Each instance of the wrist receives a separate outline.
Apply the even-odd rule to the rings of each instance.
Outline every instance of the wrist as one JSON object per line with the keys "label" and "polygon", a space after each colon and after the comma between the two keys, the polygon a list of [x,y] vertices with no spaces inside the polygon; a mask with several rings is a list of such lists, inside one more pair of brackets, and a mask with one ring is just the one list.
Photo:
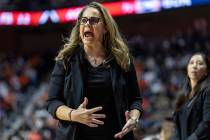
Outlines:
{"label": "wrist", "polygon": [[134,123],[135,121],[135,129],[138,125],[139,119],[138,117],[130,117],[130,121],[131,119]]}
{"label": "wrist", "polygon": [[74,109],[71,109],[68,114],[69,116],[69,121],[73,121],[72,112],[73,114]]}
{"label": "wrist", "polygon": [[139,118],[137,117],[133,117],[135,116],[129,118],[137,122],[139,121]]}

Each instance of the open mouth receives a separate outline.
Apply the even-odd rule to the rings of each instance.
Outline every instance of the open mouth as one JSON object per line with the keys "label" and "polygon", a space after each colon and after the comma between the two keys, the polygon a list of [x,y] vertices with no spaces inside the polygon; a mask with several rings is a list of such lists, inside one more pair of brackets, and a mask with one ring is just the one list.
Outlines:
{"label": "open mouth", "polygon": [[87,32],[84,32],[84,37],[93,37],[94,36],[93,32],[89,31],[85,31]]}

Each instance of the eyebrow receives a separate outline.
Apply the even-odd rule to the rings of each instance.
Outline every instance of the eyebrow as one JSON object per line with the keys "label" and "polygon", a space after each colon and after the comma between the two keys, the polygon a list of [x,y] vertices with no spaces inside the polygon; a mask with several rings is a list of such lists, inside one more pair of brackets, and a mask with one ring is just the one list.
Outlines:
{"label": "eyebrow", "polygon": [[83,18],[90,18],[94,17],[96,18],[100,18],[102,17],[94,16],[87,17],[85,16],[80,17]]}
{"label": "eyebrow", "polygon": [[188,63],[196,62],[195,63],[199,62],[200,63],[204,63],[205,64],[207,62],[200,60],[192,60]]}

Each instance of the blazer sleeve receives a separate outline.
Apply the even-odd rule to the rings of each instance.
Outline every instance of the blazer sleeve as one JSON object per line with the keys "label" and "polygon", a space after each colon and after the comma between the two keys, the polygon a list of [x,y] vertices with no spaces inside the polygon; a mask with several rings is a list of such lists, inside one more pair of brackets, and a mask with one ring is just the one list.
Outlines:
{"label": "blazer sleeve", "polygon": [[194,133],[190,136],[189,137],[187,140],[191,140],[204,139],[210,139],[210,133],[209,135],[210,129],[210,87],[209,87],[204,91],[204,95],[203,99],[204,99],[202,111],[203,115],[201,116],[203,116],[202,120],[199,124],[197,128]]}
{"label": "blazer sleeve", "polygon": [[50,114],[56,119],[59,119],[56,116],[56,111],[59,106],[64,105],[64,99],[63,92],[64,86],[65,70],[63,65],[63,61],[57,60],[59,61],[56,61],[53,71],[51,75],[49,86],[49,93],[47,103],[47,109]]}
{"label": "blazer sleeve", "polygon": [[137,80],[135,68],[133,63],[131,62],[129,70],[127,73],[127,79],[128,95],[128,104],[130,108],[130,110],[135,109],[136,109],[142,112],[143,111],[142,106],[142,99],[140,91]]}

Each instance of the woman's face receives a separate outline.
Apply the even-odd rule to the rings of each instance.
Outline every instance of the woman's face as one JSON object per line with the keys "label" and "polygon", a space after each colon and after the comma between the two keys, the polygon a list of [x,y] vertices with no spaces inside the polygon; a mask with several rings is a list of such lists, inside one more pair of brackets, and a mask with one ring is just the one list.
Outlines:
{"label": "woman's face", "polygon": [[205,61],[203,57],[201,56],[203,55],[195,54],[197,55],[193,55],[190,60],[188,64],[187,70],[188,76],[191,79],[189,80],[193,80],[197,82],[198,81],[204,77],[207,76],[207,66]]}
{"label": "woman's face", "polygon": [[89,6],[84,12],[80,20],[80,36],[84,45],[87,46],[101,45],[103,39],[103,35],[107,32],[106,31],[103,19],[100,13],[97,9],[90,7]]}

